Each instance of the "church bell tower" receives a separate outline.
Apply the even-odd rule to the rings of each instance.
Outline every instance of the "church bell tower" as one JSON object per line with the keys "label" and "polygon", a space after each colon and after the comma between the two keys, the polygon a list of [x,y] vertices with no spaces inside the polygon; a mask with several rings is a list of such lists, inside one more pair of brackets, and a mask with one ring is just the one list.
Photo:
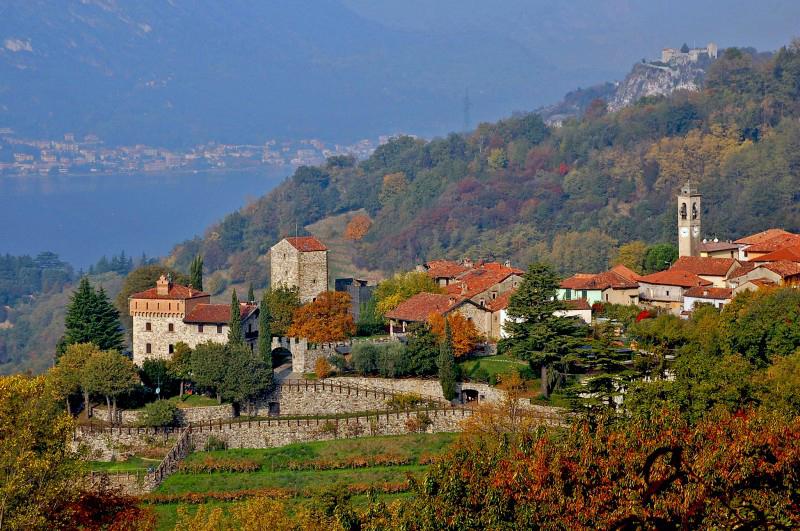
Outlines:
{"label": "church bell tower", "polygon": [[693,185],[689,179],[682,187],[678,195],[678,238],[679,256],[699,256],[699,247],[701,239],[701,195],[696,186]]}

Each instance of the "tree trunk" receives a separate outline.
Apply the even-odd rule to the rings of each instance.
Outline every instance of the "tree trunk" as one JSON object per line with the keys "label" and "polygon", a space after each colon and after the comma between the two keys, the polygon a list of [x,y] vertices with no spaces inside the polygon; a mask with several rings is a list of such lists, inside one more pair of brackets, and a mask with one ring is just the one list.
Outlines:
{"label": "tree trunk", "polygon": [[106,396],[107,407],[108,413],[108,421],[113,427],[112,407],[111,409],[110,397]]}
{"label": "tree trunk", "polygon": [[541,394],[543,398],[549,398],[548,372],[546,365],[542,365],[540,372],[541,381],[540,386],[541,390]]}
{"label": "tree trunk", "polygon": [[68,415],[72,416],[70,401],[69,396],[67,396],[65,400],[66,404],[66,408]]}
{"label": "tree trunk", "polygon": [[182,378],[180,381],[180,397],[182,397],[184,393],[184,381]]}
{"label": "tree trunk", "polygon": [[84,398],[84,407],[87,420],[90,418],[89,399],[89,393],[85,391],[83,392]]}
{"label": "tree trunk", "polygon": [[117,400],[115,396],[112,401],[112,410],[114,422],[116,423],[116,419],[117,419],[116,415],[117,407]]}
{"label": "tree trunk", "polygon": [[216,392],[218,403],[220,404],[222,403],[221,396],[221,394],[218,390],[217,393]]}

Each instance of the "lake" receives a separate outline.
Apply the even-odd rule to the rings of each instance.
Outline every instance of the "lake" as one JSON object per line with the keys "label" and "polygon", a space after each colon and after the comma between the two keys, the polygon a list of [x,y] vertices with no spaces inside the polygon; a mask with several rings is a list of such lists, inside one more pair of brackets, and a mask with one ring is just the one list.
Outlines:
{"label": "lake", "polygon": [[104,255],[109,256],[123,251],[137,259],[144,251],[149,257],[162,256],[169,252],[175,244],[202,233],[209,225],[272,189],[291,172],[291,168],[271,169],[261,168],[249,171],[151,174],[122,174],[116,175],[0,177],[0,253],[33,255],[46,250],[55,252],[77,268],[86,268]]}

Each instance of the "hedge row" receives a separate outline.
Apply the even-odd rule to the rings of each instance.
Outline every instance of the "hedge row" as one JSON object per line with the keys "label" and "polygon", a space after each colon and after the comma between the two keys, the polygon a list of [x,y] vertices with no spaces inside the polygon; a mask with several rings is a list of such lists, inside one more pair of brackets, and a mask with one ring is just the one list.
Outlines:
{"label": "hedge row", "polygon": [[339,460],[320,459],[304,461],[290,461],[286,464],[285,468],[292,471],[309,470],[332,470],[347,469],[366,468],[376,466],[398,466],[411,464],[412,460],[410,458],[394,454],[379,454],[372,456],[355,456]]}
{"label": "hedge row", "polygon": [[197,474],[202,473],[225,472],[253,472],[257,471],[261,468],[261,464],[257,461],[249,459],[215,458],[210,456],[206,456],[200,461],[182,461],[178,467],[178,471],[186,473],[192,473]]}

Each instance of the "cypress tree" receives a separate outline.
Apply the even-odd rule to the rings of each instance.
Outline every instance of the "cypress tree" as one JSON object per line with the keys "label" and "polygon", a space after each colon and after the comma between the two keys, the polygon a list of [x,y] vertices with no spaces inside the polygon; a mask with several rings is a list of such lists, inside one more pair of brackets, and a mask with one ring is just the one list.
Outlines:
{"label": "cypress tree", "polygon": [[249,284],[247,303],[255,303],[255,297],[254,288],[252,283]]}
{"label": "cypress tree", "polygon": [[202,256],[196,255],[192,261],[190,265],[190,279],[189,283],[192,288],[202,291],[203,289],[203,265],[204,265]]}
{"label": "cypress tree", "polygon": [[443,394],[448,401],[455,398],[455,370],[454,353],[452,345],[452,335],[449,322],[445,317],[445,337],[441,343],[440,350],[437,362],[439,379]]}
{"label": "cypress tree", "polygon": [[73,294],[68,305],[65,318],[65,328],[64,341],[65,345],[80,343],[88,343],[94,340],[92,331],[93,317],[93,309],[95,305],[96,294],[87,277],[83,277],[80,281],[78,288]]}
{"label": "cypress tree", "polygon": [[240,305],[235,288],[232,293],[231,306],[231,314],[229,323],[228,342],[232,345],[244,345],[244,340],[241,317]]}
{"label": "cypress tree", "polygon": [[259,354],[266,367],[267,372],[269,373],[270,379],[272,379],[274,372],[272,363],[271,344],[271,312],[270,314],[268,291],[265,289],[261,302],[259,312],[259,339],[258,346]]}
{"label": "cypress tree", "polygon": [[119,313],[109,299],[102,286],[95,292],[94,303],[94,337],[93,342],[102,350],[122,350],[124,345],[123,338],[124,336],[119,317]]}

